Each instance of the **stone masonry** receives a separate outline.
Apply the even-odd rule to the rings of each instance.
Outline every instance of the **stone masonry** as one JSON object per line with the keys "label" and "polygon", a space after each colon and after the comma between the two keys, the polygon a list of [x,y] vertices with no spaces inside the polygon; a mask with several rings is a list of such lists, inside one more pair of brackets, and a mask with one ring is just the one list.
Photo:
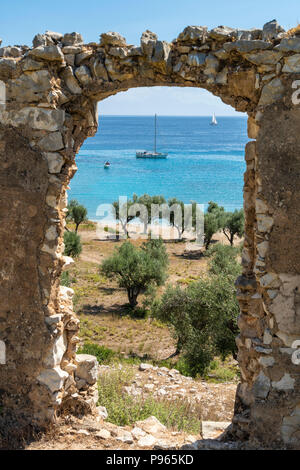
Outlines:
{"label": "stone masonry", "polygon": [[63,235],[67,202],[66,191],[70,180],[76,171],[75,156],[86,138],[94,135],[97,129],[97,103],[110,96],[134,87],[159,86],[197,87],[206,89],[237,110],[248,114],[248,133],[250,140],[246,147],[247,170],[245,174],[244,203],[246,218],[246,232],[243,256],[243,276],[236,282],[241,311],[239,320],[240,334],[237,340],[242,379],[237,392],[231,437],[269,446],[300,448],[300,366],[293,361],[296,340],[300,339],[300,175],[300,37],[285,32],[275,20],[261,28],[245,31],[221,26],[209,31],[206,27],[189,26],[171,43],[159,40],[155,33],[144,31],[139,46],[128,45],[120,34],[111,32],[100,35],[100,42],[85,44],[81,35],[49,32],[35,36],[32,49],[25,46],[3,47],[0,51],[0,219],[0,339],[1,345],[0,372],[1,434],[24,429],[29,426],[44,427],[66,407],[92,411],[96,397],[96,365],[90,357],[76,357],[79,322],[72,310],[72,290],[59,286],[60,273],[72,261],[63,256]]}

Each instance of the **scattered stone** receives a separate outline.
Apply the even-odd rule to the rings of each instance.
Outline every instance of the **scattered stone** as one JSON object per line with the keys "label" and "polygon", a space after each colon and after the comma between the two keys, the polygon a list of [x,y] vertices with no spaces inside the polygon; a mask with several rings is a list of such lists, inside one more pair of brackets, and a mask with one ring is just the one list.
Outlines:
{"label": "scattered stone", "polygon": [[131,432],[133,437],[137,440],[145,436],[146,434],[142,429],[138,427],[134,427],[132,431]]}
{"label": "scattered stone", "polygon": [[86,430],[83,429],[75,431],[75,433],[81,435],[90,436],[90,433]]}
{"label": "scattered stone", "polygon": [[136,424],[137,426],[147,433],[152,434],[158,434],[166,431],[166,427],[161,423],[159,421],[155,416],[151,416],[143,421],[138,421]]}
{"label": "scattered stone", "polygon": [[102,406],[98,406],[97,409],[98,415],[104,420],[106,420],[108,417],[108,413],[106,407]]}
{"label": "scattered stone", "polygon": [[[202,435],[203,439],[215,439],[221,435],[231,424],[231,422],[219,422],[207,421],[203,421],[202,424]],[[191,442],[195,442],[196,439],[193,437]]]}
{"label": "scattered stone", "polygon": [[153,366],[151,364],[141,363],[139,367],[140,372],[141,371],[145,371],[153,369]]}
{"label": "scattered stone", "polygon": [[95,436],[96,437],[104,440],[109,439],[111,438],[111,434],[108,430],[104,429],[102,429],[102,430],[96,433]]}
{"label": "scattered stone", "polygon": [[122,442],[129,444],[133,444],[134,441],[131,433],[127,431],[124,431],[123,433],[119,435],[116,439]]}
{"label": "scattered stone", "polygon": [[156,441],[155,437],[149,434],[139,439],[137,443],[138,446],[143,448],[144,447],[153,447],[156,442]]}
{"label": "scattered stone", "polygon": [[150,392],[153,391],[154,387],[154,384],[145,384],[144,387],[144,389]]}
{"label": "scattered stone", "polygon": [[162,440],[158,440],[154,445],[154,450],[171,450],[176,448],[176,445],[168,441]]}

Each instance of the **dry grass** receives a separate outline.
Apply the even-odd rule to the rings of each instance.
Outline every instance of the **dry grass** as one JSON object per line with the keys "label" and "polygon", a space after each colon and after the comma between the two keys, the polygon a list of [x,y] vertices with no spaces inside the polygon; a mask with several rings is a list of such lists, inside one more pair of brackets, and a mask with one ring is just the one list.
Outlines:
{"label": "dry grass", "polygon": [[124,390],[124,386],[130,385],[134,377],[134,369],[130,366],[119,370],[114,370],[100,376],[99,387],[99,403],[107,409],[109,417],[109,421],[119,426],[134,425],[135,422],[154,416],[170,430],[177,431],[182,431],[197,434],[200,432],[201,424],[201,415],[200,406],[196,404],[192,404],[186,399],[175,399],[171,400],[144,395],[137,397],[130,396]]}

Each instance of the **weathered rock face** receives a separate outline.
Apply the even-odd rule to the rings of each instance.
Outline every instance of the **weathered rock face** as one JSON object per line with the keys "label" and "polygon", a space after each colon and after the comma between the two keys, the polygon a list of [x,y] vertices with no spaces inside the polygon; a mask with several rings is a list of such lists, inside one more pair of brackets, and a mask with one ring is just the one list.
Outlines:
{"label": "weathered rock face", "polygon": [[97,102],[121,91],[140,86],[177,86],[205,88],[239,111],[249,114],[248,133],[252,141],[247,144],[244,201],[246,217],[246,234],[242,258],[244,273],[237,283],[241,313],[239,321],[240,335],[237,339],[242,380],[237,393],[235,415],[231,432],[239,439],[259,440],[262,445],[300,447],[300,383],[299,366],[293,363],[293,341],[300,338],[300,258],[299,234],[300,142],[299,138],[300,112],[300,40],[285,33],[275,20],[260,29],[244,31],[221,26],[208,31],[206,27],[189,26],[171,44],[159,40],[156,34],[146,31],[142,36],[140,46],[127,45],[123,35],[110,32],[101,35],[100,43],[85,44],[79,33],[64,34],[47,32],[34,38],[32,50],[24,46],[5,47],[0,50],[1,97],[0,104],[0,176],[2,196],[0,234],[2,249],[0,255],[0,341],[7,360],[0,362],[0,400],[3,408],[1,429],[9,429],[9,421],[45,425],[63,407],[81,406],[81,410],[90,411],[96,398],[93,359],[75,358],[79,323],[72,310],[72,290],[59,287],[59,278],[65,264],[71,262],[62,255],[66,205],[66,188],[76,170],[75,156],[85,139],[97,130]]}

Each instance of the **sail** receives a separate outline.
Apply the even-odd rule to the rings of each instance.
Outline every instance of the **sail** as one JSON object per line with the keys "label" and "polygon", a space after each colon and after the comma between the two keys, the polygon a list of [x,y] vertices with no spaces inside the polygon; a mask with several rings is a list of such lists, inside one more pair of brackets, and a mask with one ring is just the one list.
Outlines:
{"label": "sail", "polygon": [[217,125],[217,120],[215,114],[216,113],[213,113],[212,122],[213,125]]}

